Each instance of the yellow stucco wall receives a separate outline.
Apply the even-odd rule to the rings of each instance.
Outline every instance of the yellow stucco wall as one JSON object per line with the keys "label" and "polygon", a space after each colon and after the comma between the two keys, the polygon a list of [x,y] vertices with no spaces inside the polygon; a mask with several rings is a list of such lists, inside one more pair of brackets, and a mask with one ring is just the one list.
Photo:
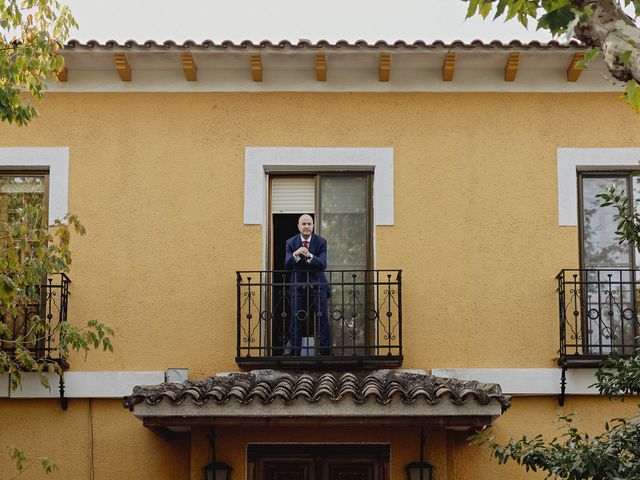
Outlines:
{"label": "yellow stucco wall", "polygon": [[[73,370],[159,370],[185,366],[194,380],[221,371],[235,370],[235,270],[260,268],[263,256],[261,227],[243,225],[244,150],[245,146],[394,147],[395,225],[376,227],[376,268],[403,268],[404,368],[553,367],[558,348],[557,300],[554,278],[560,269],[578,266],[577,228],[557,226],[556,147],[637,147],[639,118],[610,94],[48,94],[39,118],[25,129],[0,124],[0,146],[68,146],[70,150],[69,209],[80,216],[89,234],[73,242],[72,294],[69,317],[74,323],[96,318],[116,328],[115,353],[91,352],[85,362],[78,355],[71,360]],[[207,444],[193,433],[191,459],[183,440],[166,441],[141,426],[117,401],[96,400],[92,403],[96,479],[135,478],[140,470],[155,478],[188,478],[190,464],[202,466]],[[53,457],[65,469],[56,478],[86,479],[89,469],[89,401],[73,399],[69,411],[61,413],[56,401],[0,400],[0,445],[14,443]],[[571,397],[563,410],[554,397],[515,399],[513,408],[496,424],[499,439],[537,430],[553,434],[555,415],[575,409],[585,417],[585,427],[596,429],[607,417],[633,413],[633,402],[608,410],[606,399]],[[497,466],[457,437],[454,456],[430,448],[440,471],[454,464],[455,478],[522,478],[520,469]],[[389,438],[402,461],[393,465],[394,479],[400,475],[405,457],[415,457],[415,439],[404,441],[404,432],[349,431],[318,434],[329,441],[366,441]],[[223,451],[237,471],[243,469],[241,457],[250,432],[222,430],[219,437],[231,439]],[[288,438],[286,434],[261,429],[251,438]],[[299,441],[312,441],[317,435],[297,431]],[[193,480],[200,474],[191,468]]]}
{"label": "yellow stucco wall", "polygon": [[[0,479],[13,478],[14,468],[5,452],[7,446],[14,445],[23,449],[32,460],[45,456],[58,465],[59,471],[46,478],[66,480],[159,478],[166,479],[183,479],[188,472],[189,451],[183,440],[168,441],[150,430],[142,427],[141,423],[116,400],[103,400],[71,399],[68,411],[61,411],[59,400],[14,400],[0,399]],[[39,464],[34,464],[19,478],[32,479],[44,478]]]}
{"label": "yellow stucco wall", "polygon": [[[0,428],[0,445],[20,445],[34,458],[44,455],[59,465],[60,470],[47,478],[65,480],[107,479],[130,480],[142,478],[155,478],[165,480],[201,480],[201,468],[209,462],[207,429],[196,427],[191,435],[176,435],[169,440],[147,429],[115,400],[89,400],[72,399],[69,410],[62,412],[56,400],[0,401],[3,422]],[[384,443],[390,445],[392,480],[404,480],[404,465],[418,459],[418,429],[405,427],[368,427],[348,428],[306,427],[302,428],[280,427],[245,427],[241,428],[221,427],[216,428],[217,460],[229,463],[233,468],[233,480],[245,479],[246,449],[250,443]],[[614,415],[633,416],[638,401],[609,403],[605,398],[567,397],[567,408],[561,408],[554,397],[515,397],[510,411],[496,422],[495,433],[497,441],[505,442],[510,438],[541,433],[550,438],[559,434],[557,416],[577,411],[576,422],[579,427],[591,433],[603,431],[605,421]],[[500,466],[489,458],[489,450],[485,447],[470,446],[465,432],[449,433],[449,442],[443,429],[427,429],[426,459],[435,466],[435,479],[442,480],[545,478],[534,474],[525,475],[524,470],[514,465]],[[7,456],[0,454],[0,473],[5,479],[12,470]],[[43,478],[35,464],[22,478],[29,479]]]}
{"label": "yellow stucco wall", "polygon": [[91,354],[85,362],[73,361],[73,369],[143,370],[188,367],[195,378],[217,371],[235,369],[235,282],[235,269],[260,269],[263,253],[261,227],[243,225],[244,146],[390,146],[394,148],[395,225],[376,228],[377,268],[403,268],[405,367],[551,367],[558,347],[554,275],[562,268],[577,267],[577,229],[557,226],[556,147],[634,146],[639,119],[613,95],[589,94],[50,94],[41,109],[41,117],[26,129],[0,125],[0,146],[70,146],[69,208],[87,225],[87,237],[74,242],[73,286],[69,317],[75,321],[96,318],[117,328],[115,354]]}

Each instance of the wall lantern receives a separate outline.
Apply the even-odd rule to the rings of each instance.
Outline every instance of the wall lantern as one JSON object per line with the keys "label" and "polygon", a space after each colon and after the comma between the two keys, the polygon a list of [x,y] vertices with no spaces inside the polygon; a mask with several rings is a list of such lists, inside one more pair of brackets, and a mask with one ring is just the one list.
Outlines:
{"label": "wall lantern", "polygon": [[425,438],[424,427],[421,427],[420,432],[420,461],[409,463],[405,468],[407,480],[432,480],[433,469],[432,465],[424,461],[424,456]]}
{"label": "wall lantern", "polygon": [[215,461],[215,433],[213,429],[211,429],[208,435],[210,446],[210,455],[211,461],[203,468],[204,480],[231,480],[231,475],[232,467],[225,463]]}

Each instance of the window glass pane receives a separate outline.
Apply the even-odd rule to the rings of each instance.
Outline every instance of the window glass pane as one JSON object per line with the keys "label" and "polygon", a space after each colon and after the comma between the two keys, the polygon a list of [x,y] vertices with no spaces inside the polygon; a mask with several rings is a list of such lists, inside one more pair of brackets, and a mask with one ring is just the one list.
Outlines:
{"label": "window glass pane", "polygon": [[22,175],[10,176],[0,176],[0,223],[12,221],[16,218],[19,209],[27,205],[35,205],[44,203],[45,186],[45,175]]}
{"label": "window glass pane", "polygon": [[356,176],[320,176],[320,193],[321,233],[328,241],[328,270],[342,270],[328,275],[332,294],[330,299],[329,312],[331,312],[333,345],[343,347],[333,351],[338,355],[366,354],[367,350],[361,347],[371,342],[374,318],[369,314],[372,307],[373,297],[371,289],[365,286],[366,274],[356,271],[367,269],[368,233],[368,179],[366,175]]}
{"label": "window glass pane", "polygon": [[321,196],[321,232],[328,242],[328,269],[367,269],[367,205],[367,176],[322,176],[320,180]]}
{"label": "window glass pane", "polygon": [[[640,201],[640,176],[632,176],[631,178],[632,184],[632,188],[634,208],[635,212],[640,212],[640,203],[637,202]],[[638,246],[638,250],[635,253],[635,268],[639,268],[640,262],[640,246]]]}
{"label": "window glass pane", "polygon": [[594,197],[614,183],[625,195],[627,190],[626,176],[619,177],[583,177],[582,189],[583,213],[583,262],[585,268],[607,268],[611,267],[626,268],[631,268],[630,250],[627,244],[619,244],[619,240],[615,233],[618,220],[615,207],[600,207],[600,199]]}

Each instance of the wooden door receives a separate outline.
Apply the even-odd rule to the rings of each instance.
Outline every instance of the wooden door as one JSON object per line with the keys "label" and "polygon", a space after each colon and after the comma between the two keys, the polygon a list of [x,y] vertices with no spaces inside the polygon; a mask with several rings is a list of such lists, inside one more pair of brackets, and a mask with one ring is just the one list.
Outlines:
{"label": "wooden door", "polygon": [[257,479],[268,480],[315,480],[315,466],[312,458],[270,458],[267,457],[259,459],[257,471]]}
{"label": "wooden door", "polygon": [[254,474],[249,476],[249,480],[388,480],[387,476],[389,457],[389,445],[308,445],[282,444],[280,445],[249,445],[249,463]]}
{"label": "wooden door", "polygon": [[323,467],[323,480],[378,480],[379,476],[377,474],[380,467],[378,463],[375,459],[359,458],[330,458],[325,460]]}

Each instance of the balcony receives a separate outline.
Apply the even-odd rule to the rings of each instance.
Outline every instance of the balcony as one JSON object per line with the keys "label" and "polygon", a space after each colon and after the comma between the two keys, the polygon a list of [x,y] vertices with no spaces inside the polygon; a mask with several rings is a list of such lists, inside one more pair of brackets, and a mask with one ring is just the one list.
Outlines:
{"label": "balcony", "polygon": [[[328,285],[319,285],[298,277],[296,285],[297,298],[291,295],[291,271],[237,271],[237,364],[242,367],[259,368],[306,368],[333,369],[361,367],[374,368],[402,365],[402,286],[400,270],[334,270],[325,272]],[[330,341],[322,340],[328,335],[321,322],[322,310],[316,307],[326,301]],[[294,308],[296,317],[292,336],[291,327]],[[331,293],[325,301],[325,291]]]}
{"label": "balcony", "polygon": [[559,298],[560,332],[560,356],[559,363],[563,368],[563,374],[567,367],[593,367],[615,351],[623,357],[631,355],[638,346],[638,336],[639,332],[638,311],[640,295],[640,270],[626,269],[564,269],[557,275]]}
{"label": "balcony", "polygon": [[[7,312],[0,320],[10,328],[11,334],[0,338],[0,349],[10,354],[14,353],[17,341],[20,346],[28,350],[36,360],[48,359],[58,363],[64,368],[68,367],[64,358],[59,357],[57,350],[61,323],[66,322],[70,280],[64,273],[50,275],[38,289],[39,301],[19,305],[15,314]],[[39,328],[34,319],[37,316],[44,321],[46,328]]]}

